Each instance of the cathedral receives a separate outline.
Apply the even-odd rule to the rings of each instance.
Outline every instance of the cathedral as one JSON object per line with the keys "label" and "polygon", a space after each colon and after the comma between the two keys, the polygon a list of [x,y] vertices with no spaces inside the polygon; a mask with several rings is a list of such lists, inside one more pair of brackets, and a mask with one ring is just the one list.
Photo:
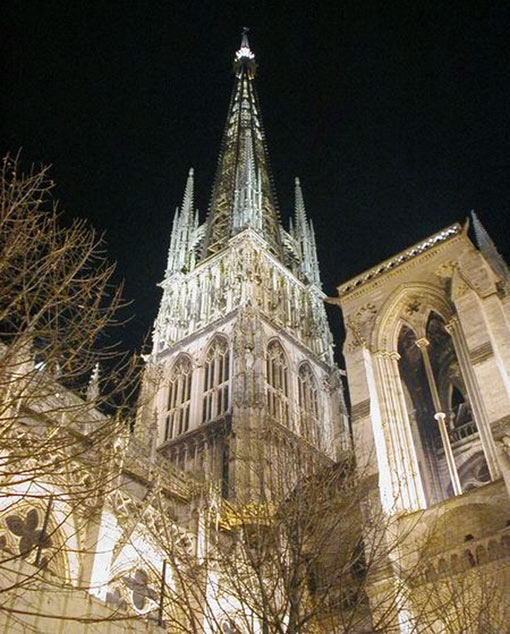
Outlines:
{"label": "cathedral", "polygon": [[[118,432],[98,465],[89,459],[90,448],[83,451],[75,465],[53,481],[4,478],[0,503],[0,551],[2,555],[0,632],[118,633],[127,632],[194,634],[427,634],[510,633],[510,422],[510,272],[476,214],[463,224],[451,225],[338,286],[335,298],[322,291],[314,230],[299,178],[295,178],[295,211],[287,229],[281,223],[256,86],[256,60],[245,32],[234,58],[234,83],[207,215],[202,223],[194,204],[194,174],[191,168],[171,228],[167,265],[160,283],[162,296],[145,365],[135,418]],[[1,453],[7,457],[32,434],[41,413],[23,399],[9,415],[17,423]],[[103,473],[101,494],[76,504],[65,488],[92,465]],[[340,308],[347,333],[343,348],[345,371],[336,366],[324,302]],[[86,396],[57,394],[71,404],[94,401],[98,389],[93,377]],[[93,408],[87,414],[96,421],[108,421],[107,415]],[[22,360],[32,374],[38,371],[35,360]],[[87,448],[87,431],[82,429],[79,442]]]}

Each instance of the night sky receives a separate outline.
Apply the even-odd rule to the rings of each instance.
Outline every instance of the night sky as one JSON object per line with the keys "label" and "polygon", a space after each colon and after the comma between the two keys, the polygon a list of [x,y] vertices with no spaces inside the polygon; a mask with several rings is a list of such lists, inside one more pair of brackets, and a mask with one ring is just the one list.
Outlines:
{"label": "night sky", "polygon": [[[293,176],[301,177],[308,213],[314,220],[325,292],[334,296],[336,285],[476,210],[504,256],[510,259],[510,70],[509,47],[510,3],[488,1],[338,2],[280,2],[104,1],[4,0],[2,7],[2,107],[1,152],[21,150],[24,162],[49,163],[58,186],[55,194],[68,214],[86,217],[106,236],[110,257],[118,263],[118,276],[126,280],[125,297],[133,301],[129,310],[134,316],[123,332],[127,346],[139,347],[156,314],[161,291],[156,286],[164,272],[173,212],[181,200],[188,168],[195,167],[197,204],[204,219],[233,81],[231,64],[243,24],[250,27],[250,41],[259,65],[257,82],[276,187],[285,226],[293,207]],[[335,334],[341,332],[339,310],[329,309]]]}

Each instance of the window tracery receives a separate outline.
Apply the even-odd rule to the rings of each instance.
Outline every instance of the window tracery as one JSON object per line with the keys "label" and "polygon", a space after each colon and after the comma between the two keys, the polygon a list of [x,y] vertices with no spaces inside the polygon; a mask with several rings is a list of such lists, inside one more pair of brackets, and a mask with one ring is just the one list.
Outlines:
{"label": "window tracery", "polygon": [[210,345],[206,354],[204,366],[203,400],[202,409],[202,423],[212,420],[227,412],[229,407],[229,385],[230,363],[230,353],[228,343],[226,339],[222,337],[216,337]]}
{"label": "window tracery", "polygon": [[300,428],[301,432],[309,441],[319,441],[319,429],[318,420],[319,416],[318,397],[318,392],[316,380],[308,363],[303,363],[300,367],[298,373],[298,399],[300,423]]}
{"label": "window tracery", "polygon": [[269,416],[275,421],[284,425],[288,425],[289,419],[289,407],[288,398],[289,394],[288,383],[288,365],[286,356],[281,344],[277,341],[273,341],[269,343],[267,350],[266,373],[267,400]]}
{"label": "window tracery", "polygon": [[0,550],[12,557],[17,558],[18,556],[39,568],[46,570],[53,576],[57,575],[63,581],[69,581],[69,562],[62,544],[62,536],[56,524],[54,515],[49,511],[51,501],[46,509],[29,506],[22,506],[20,511],[17,507],[16,512],[3,517],[0,523]]}
{"label": "window tracery", "polygon": [[190,359],[184,355],[178,358],[173,367],[169,378],[164,427],[164,439],[169,440],[189,430],[190,415],[192,368]]}
{"label": "window tracery", "polygon": [[[409,417],[413,425],[412,431],[427,499],[429,503],[435,503],[458,493],[457,489],[466,490],[472,486],[478,486],[490,480],[487,464],[479,441],[477,425],[468,396],[463,374],[451,335],[442,316],[434,310],[424,308],[418,313],[420,329],[424,336],[418,338],[415,332],[405,323],[401,326],[398,339],[399,365]],[[446,425],[443,438],[437,413],[443,413]],[[476,454],[478,461],[470,461],[469,457]]]}

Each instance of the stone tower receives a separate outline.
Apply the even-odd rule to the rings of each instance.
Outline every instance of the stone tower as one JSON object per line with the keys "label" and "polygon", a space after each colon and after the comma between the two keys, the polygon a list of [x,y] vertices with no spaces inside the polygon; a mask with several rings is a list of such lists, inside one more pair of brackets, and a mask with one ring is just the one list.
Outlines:
{"label": "stone tower", "polygon": [[466,227],[456,224],[449,227],[338,287],[339,297],[336,301],[342,308],[347,329],[347,336],[344,346],[352,405],[353,438],[360,463],[367,464],[378,474],[381,497],[387,508],[403,512],[423,509],[498,480],[508,468],[499,447],[500,440],[510,433],[510,315],[508,269],[475,215],[474,226],[478,248],[469,240]]}
{"label": "stone tower", "polygon": [[448,227],[339,286],[337,298],[331,300],[342,308],[347,334],[344,347],[351,404],[353,443],[357,466],[372,484],[373,504],[382,510],[380,524],[390,547],[367,590],[374,622],[383,615],[391,615],[391,631],[405,633],[504,631],[491,624],[505,621],[504,612],[509,609],[498,589],[508,587],[508,545],[510,541],[510,279],[508,269],[476,215],[472,215],[476,245],[468,235],[469,223]]}
{"label": "stone tower", "polygon": [[295,183],[295,215],[288,232],[282,227],[270,169],[255,83],[256,63],[245,32],[234,60],[235,80],[206,222],[201,224],[194,206],[193,173],[190,169],[182,204],[174,216],[167,267],[161,286],[164,292],[153,332],[153,350],[148,361],[141,408],[136,427],[138,438],[185,470],[220,483],[223,496],[252,499],[277,475],[291,485],[290,467],[280,470],[276,455],[292,457],[292,464],[334,459],[349,443],[340,375],[333,361],[332,340],[324,308],[313,227],[307,217],[299,179]]}

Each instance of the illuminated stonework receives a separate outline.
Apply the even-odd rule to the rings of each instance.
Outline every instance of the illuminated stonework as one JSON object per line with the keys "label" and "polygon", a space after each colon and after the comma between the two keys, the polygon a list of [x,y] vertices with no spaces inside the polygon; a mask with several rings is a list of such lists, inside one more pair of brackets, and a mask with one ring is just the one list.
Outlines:
{"label": "illuminated stonework", "polygon": [[[158,432],[157,447],[173,463],[198,477],[210,477],[220,481],[224,496],[244,496],[259,486],[248,456],[244,455],[244,433],[260,433],[274,422],[310,451],[333,460],[350,444],[340,381],[333,379],[338,373],[333,361],[332,339],[325,312],[313,227],[307,216],[300,181],[295,182],[295,215],[288,231],[282,227],[272,182],[259,105],[255,90],[252,53],[245,32],[242,45],[235,57],[236,78],[207,219],[202,225],[193,206],[193,170],[190,170],[182,204],[174,216],[167,267],[162,284],[163,295],[153,333],[153,350],[147,365],[146,394],[152,392],[144,411],[140,412],[135,433],[142,442],[149,443],[152,431],[147,427],[151,412],[156,412]],[[285,361],[285,382],[268,387],[266,358],[276,341]],[[310,413],[300,403],[303,388],[300,374],[305,363],[309,385],[335,387],[315,390],[315,411]],[[209,360],[219,337],[225,349],[214,368]],[[186,411],[186,424],[169,428],[170,417],[180,415],[181,410]],[[287,401],[285,417],[275,417],[273,403]],[[177,382],[176,373],[184,361],[187,365],[186,381]]]}
{"label": "illuminated stonework", "polygon": [[[402,605],[398,632],[422,632],[499,631],[501,610],[508,612],[508,604],[495,590],[508,580],[510,551],[497,545],[509,541],[510,511],[510,460],[508,450],[510,433],[510,274],[476,216],[474,225],[478,249],[468,236],[468,224],[451,226],[338,287],[338,297],[329,300],[340,307],[348,330],[344,348],[352,408],[353,443],[359,466],[373,476],[380,502],[387,515],[397,519],[389,538],[394,541],[402,534],[394,564],[394,578],[387,578],[388,587],[396,588],[391,596]],[[418,572],[404,593],[400,581],[414,566]],[[380,589],[374,587],[371,601],[373,606],[387,602]]]}
{"label": "illuminated stonework", "polygon": [[[123,422],[100,413],[91,404],[100,392],[99,368],[95,367],[85,395],[77,396],[57,383],[48,400],[56,418],[62,405],[87,408],[87,422],[73,428],[73,441],[80,446],[79,459],[66,460],[65,446],[35,461],[30,447],[55,432],[54,421],[43,416],[37,399],[18,399],[16,422],[6,433],[8,451],[2,453],[3,494],[0,498],[1,631],[16,634],[32,631],[111,634],[134,632],[185,634],[265,634],[283,630],[300,634],[473,634],[494,632],[494,618],[508,627],[504,590],[510,582],[510,274],[487,234],[476,217],[477,249],[460,225],[454,224],[338,287],[339,297],[329,300],[342,308],[347,333],[344,348],[352,408],[349,429],[339,367],[333,362],[333,343],[324,308],[313,224],[307,217],[300,180],[295,180],[295,213],[287,231],[281,225],[254,83],[256,60],[245,33],[234,60],[235,82],[207,219],[202,223],[194,206],[194,172],[189,171],[182,203],[175,213],[159,311],[155,323],[135,421]],[[26,355],[5,373],[16,374],[22,364],[42,373],[45,367]],[[299,628],[289,615],[295,606],[313,608]],[[95,444],[90,437],[95,425],[110,429],[106,443]],[[100,484],[91,496],[87,486],[97,470]],[[13,475],[6,466],[19,463],[20,470]],[[28,471],[39,475],[29,482],[22,475]],[[267,606],[274,610],[268,625]]]}

